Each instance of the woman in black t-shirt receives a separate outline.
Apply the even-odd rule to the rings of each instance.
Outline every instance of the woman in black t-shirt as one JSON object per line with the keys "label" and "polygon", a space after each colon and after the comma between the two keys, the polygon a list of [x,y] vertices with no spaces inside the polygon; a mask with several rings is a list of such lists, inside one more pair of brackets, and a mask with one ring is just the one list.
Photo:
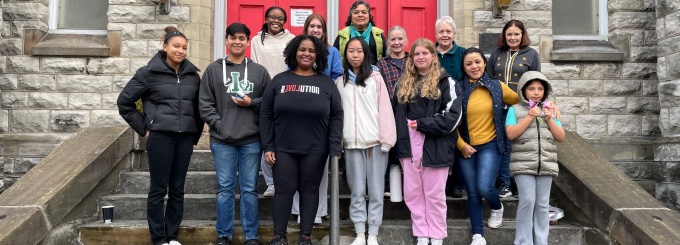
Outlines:
{"label": "woman in black t-shirt", "polygon": [[320,39],[307,35],[300,35],[291,40],[284,51],[285,62],[291,69],[275,76],[265,90],[262,99],[260,110],[260,122],[262,143],[266,162],[273,166],[274,181],[276,185],[274,200],[274,238],[270,241],[270,245],[287,245],[286,230],[295,191],[300,193],[300,238],[297,244],[311,245],[310,236],[318,204],[318,192],[326,161],[329,154],[333,157],[339,157],[341,152],[343,112],[339,92],[331,78],[322,74],[327,65],[328,48]]}

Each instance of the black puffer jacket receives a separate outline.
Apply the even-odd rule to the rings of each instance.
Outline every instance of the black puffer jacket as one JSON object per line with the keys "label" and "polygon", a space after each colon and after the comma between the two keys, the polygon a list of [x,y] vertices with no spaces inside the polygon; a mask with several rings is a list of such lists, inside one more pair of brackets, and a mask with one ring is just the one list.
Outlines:
{"label": "black puffer jacket", "polygon": [[[177,74],[165,62],[166,55],[165,51],[161,51],[149,61],[147,66],[140,67],[119,95],[117,102],[120,114],[139,135],[143,136],[149,131],[181,132],[196,133],[196,144],[203,129],[204,123],[201,119],[198,109],[198,97],[200,78],[198,73],[199,69],[186,59],[181,64]],[[135,101],[141,98],[143,103],[143,114],[135,108]]]}
{"label": "black puffer jacket", "polygon": [[[414,100],[425,100],[427,105],[425,109],[428,116],[421,118],[410,118],[417,121],[417,130],[425,135],[422,159],[422,166],[431,167],[448,167],[453,166],[454,162],[455,144],[458,138],[458,133],[455,131],[461,122],[462,112],[461,96],[460,88],[456,81],[445,72],[439,79],[438,87],[441,92],[441,97],[435,100],[424,98],[419,95],[415,96]],[[398,84],[394,93],[394,97],[392,101],[397,131],[397,141],[391,152],[392,156],[400,159],[412,157],[409,131],[406,119],[407,112],[411,103],[405,104],[399,103],[397,98],[398,90]]]}

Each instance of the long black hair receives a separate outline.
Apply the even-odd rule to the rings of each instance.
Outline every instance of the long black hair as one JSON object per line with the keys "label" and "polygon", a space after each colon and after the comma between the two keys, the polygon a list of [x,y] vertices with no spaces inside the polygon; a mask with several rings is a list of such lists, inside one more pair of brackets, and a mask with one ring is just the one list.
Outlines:
{"label": "long black hair", "polygon": [[365,6],[367,9],[369,17],[369,23],[373,26],[375,26],[375,24],[373,20],[373,16],[371,13],[370,7],[369,3],[363,0],[358,0],[351,5],[349,12],[348,17],[345,23],[345,26],[350,26],[352,23],[351,18],[352,20],[352,13],[360,4]]}
{"label": "long black hair", "polygon": [[364,53],[364,58],[359,68],[358,74],[355,74],[356,76],[355,84],[364,87],[366,86],[365,80],[370,77],[373,69],[372,68],[369,56],[370,50],[368,45],[363,38],[359,37],[354,37],[349,40],[346,44],[344,50],[343,58],[344,78],[344,86],[349,82],[349,71],[352,67],[348,60],[347,56],[348,48],[349,44],[353,41],[359,41],[361,46]]}
{"label": "long black hair", "polygon": [[315,36],[302,34],[297,36],[290,41],[288,43],[283,52],[284,60],[286,64],[290,69],[292,71],[296,69],[298,65],[296,58],[296,54],[301,42],[305,40],[310,40],[314,45],[316,55],[314,71],[317,73],[322,73],[326,68],[328,64],[328,57],[329,53],[327,45],[323,43],[323,41]]}
{"label": "long black hair", "polygon": [[[265,22],[262,26],[261,31],[261,41],[263,45],[264,43],[265,36],[268,31],[268,26],[267,21],[266,21],[269,15],[272,10],[277,9],[284,13],[284,19],[283,23],[284,25],[287,21],[287,15],[286,11],[282,8],[278,6],[272,6],[268,8],[265,13]],[[284,30],[283,30],[281,31],[286,31]]]}

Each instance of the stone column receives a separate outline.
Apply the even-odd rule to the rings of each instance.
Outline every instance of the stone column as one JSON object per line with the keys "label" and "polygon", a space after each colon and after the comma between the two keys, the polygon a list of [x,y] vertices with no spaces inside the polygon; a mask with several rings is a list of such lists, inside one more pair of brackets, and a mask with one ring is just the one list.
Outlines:
{"label": "stone column", "polygon": [[680,2],[676,0],[656,0],[656,30],[658,42],[657,50],[658,54],[657,66],[659,82],[658,89],[660,104],[660,127],[663,137],[658,140],[655,149],[655,160],[663,163],[664,171],[662,178],[657,185],[656,198],[660,200],[667,206],[676,210],[680,209],[680,84],[680,49]]}

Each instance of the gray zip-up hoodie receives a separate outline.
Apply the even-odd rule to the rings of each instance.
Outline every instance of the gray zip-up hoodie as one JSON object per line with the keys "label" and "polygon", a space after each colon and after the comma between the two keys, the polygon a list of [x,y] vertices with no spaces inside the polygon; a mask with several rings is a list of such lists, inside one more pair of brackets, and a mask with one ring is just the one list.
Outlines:
{"label": "gray zip-up hoodie", "polygon": [[[260,140],[259,129],[259,110],[262,94],[271,79],[267,71],[262,65],[258,64],[247,58],[239,65],[225,59],[221,58],[208,65],[203,75],[199,93],[199,99],[200,117],[210,126],[210,139],[224,144],[231,145],[240,145],[252,143]],[[231,99],[238,91],[242,91],[251,98],[251,104],[247,107],[238,106]]]}

